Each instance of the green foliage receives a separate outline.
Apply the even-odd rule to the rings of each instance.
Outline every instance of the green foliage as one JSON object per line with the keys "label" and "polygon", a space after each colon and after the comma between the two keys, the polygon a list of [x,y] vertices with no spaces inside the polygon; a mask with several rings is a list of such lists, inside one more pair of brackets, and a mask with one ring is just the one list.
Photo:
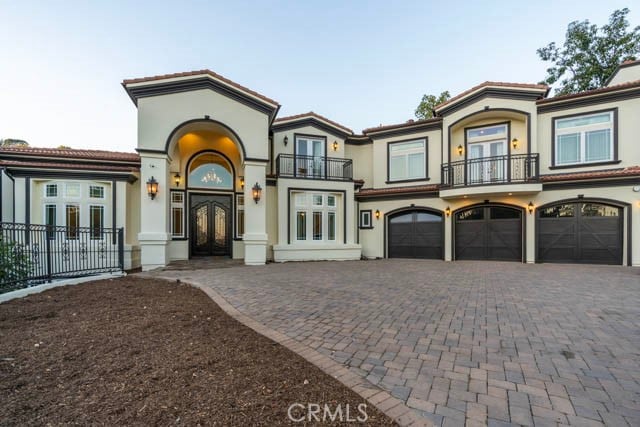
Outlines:
{"label": "green foliage", "polygon": [[0,139],[0,147],[16,146],[20,146],[24,147],[29,146],[28,142],[24,140],[18,139],[4,138],[6,139]]}
{"label": "green foliage", "polygon": [[26,280],[30,274],[32,269],[32,264],[28,254],[18,248],[15,242],[4,241],[0,235],[0,293],[8,291],[17,288],[24,287],[27,285]]}
{"label": "green foliage", "polygon": [[59,149],[71,149],[71,147],[66,145],[60,145],[56,148]]}
{"label": "green foliage", "polygon": [[560,83],[559,87],[555,90],[557,95],[569,94],[603,87],[618,65],[627,60],[634,60],[640,53],[640,25],[630,30],[627,18],[630,9],[625,8],[612,12],[608,23],[600,28],[596,25],[590,24],[588,20],[571,22],[568,26],[564,45],[559,47],[553,42],[544,47],[537,50],[538,56],[544,61],[553,62],[553,66],[547,69],[547,76],[543,82],[550,85]]}
{"label": "green foliage", "polygon": [[439,96],[431,95],[423,95],[421,101],[415,111],[415,117],[418,119],[427,119],[433,117],[433,109],[438,105],[450,99],[450,95],[448,91],[443,91]]}

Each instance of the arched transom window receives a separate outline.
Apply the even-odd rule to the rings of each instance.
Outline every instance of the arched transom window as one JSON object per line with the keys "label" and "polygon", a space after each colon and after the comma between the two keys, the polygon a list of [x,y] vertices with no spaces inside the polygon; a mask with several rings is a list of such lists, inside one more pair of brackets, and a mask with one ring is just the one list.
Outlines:
{"label": "arched transom window", "polygon": [[212,188],[233,189],[233,174],[231,166],[225,158],[218,154],[207,152],[199,155],[192,160],[189,167],[188,183],[189,187],[206,188]]}

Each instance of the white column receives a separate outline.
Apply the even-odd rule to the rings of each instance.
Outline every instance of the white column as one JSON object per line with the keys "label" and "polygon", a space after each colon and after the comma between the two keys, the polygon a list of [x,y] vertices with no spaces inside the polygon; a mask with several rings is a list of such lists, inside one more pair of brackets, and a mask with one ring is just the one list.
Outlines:
{"label": "white column", "polygon": [[525,224],[526,228],[525,240],[526,250],[526,263],[535,263],[536,251],[536,235],[535,222],[536,212],[530,213],[526,207],[523,214],[526,216]]}
{"label": "white column", "polygon": [[[169,262],[168,243],[170,239],[169,220],[169,170],[170,158],[164,154],[145,154],[141,155],[141,185],[140,212],[141,218],[138,238],[141,249],[141,264],[144,271],[166,266]],[[153,176],[158,182],[158,192],[153,201],[148,195],[145,183]]]}
{"label": "white column", "polygon": [[[267,245],[266,210],[266,162],[245,161],[244,165],[245,189],[244,187],[245,207],[245,232],[243,237],[245,252],[245,265],[262,265],[266,263]],[[262,196],[257,203],[253,200],[252,189],[257,182],[262,189]]]}
{"label": "white column", "polygon": [[452,230],[453,212],[448,217],[445,213],[444,220],[444,261],[452,261],[453,257],[452,250]]}

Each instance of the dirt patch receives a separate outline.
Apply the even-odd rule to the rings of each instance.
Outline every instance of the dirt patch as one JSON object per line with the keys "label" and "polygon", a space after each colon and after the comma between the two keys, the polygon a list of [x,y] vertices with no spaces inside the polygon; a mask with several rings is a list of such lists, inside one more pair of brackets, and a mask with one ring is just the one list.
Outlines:
{"label": "dirt patch", "polygon": [[[201,291],[189,286],[129,276],[125,278],[59,288],[0,305],[0,425],[73,423],[84,424],[264,425],[289,424],[287,409],[294,403],[328,405],[334,412],[339,404],[344,414],[348,403],[352,419],[360,415],[356,407],[365,402],[361,397],[302,358],[232,319]],[[371,405],[367,405],[368,425],[392,425],[392,421]],[[303,416],[299,406],[293,415]]]}

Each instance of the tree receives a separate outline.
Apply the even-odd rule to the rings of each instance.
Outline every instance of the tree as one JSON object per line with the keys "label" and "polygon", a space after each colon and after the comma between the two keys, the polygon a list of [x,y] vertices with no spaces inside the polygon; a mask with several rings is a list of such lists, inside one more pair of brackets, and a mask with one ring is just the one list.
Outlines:
{"label": "tree", "polygon": [[71,149],[71,147],[66,145],[60,145],[56,148],[59,149]]}
{"label": "tree", "polygon": [[433,109],[438,105],[450,99],[450,95],[448,91],[443,91],[439,96],[431,95],[423,95],[422,99],[415,111],[415,117],[419,119],[427,119],[433,117]]}
{"label": "tree", "polygon": [[553,42],[544,47],[537,50],[538,56],[544,61],[550,61],[555,65],[547,69],[547,76],[543,83],[551,85],[559,82],[560,86],[556,88],[556,95],[569,94],[603,87],[618,65],[627,60],[635,60],[640,53],[640,25],[629,31],[629,23],[626,18],[629,12],[628,7],[612,12],[608,23],[600,28],[587,20],[571,22],[568,26],[564,44],[561,49]]}
{"label": "tree", "polygon": [[25,147],[29,145],[26,141],[18,139],[4,138],[6,139],[0,139],[0,147],[19,146]]}

